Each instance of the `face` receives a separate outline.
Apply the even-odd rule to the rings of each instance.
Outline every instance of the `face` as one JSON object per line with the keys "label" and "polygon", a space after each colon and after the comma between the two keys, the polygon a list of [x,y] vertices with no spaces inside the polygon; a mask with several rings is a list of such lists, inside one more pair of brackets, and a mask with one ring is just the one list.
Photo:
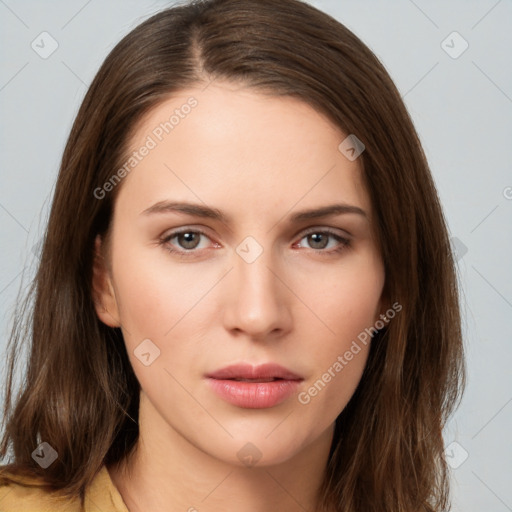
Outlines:
{"label": "face", "polygon": [[[96,265],[94,280],[100,319],[111,326],[121,326],[130,360],[142,389],[140,414],[162,431],[173,432],[207,454],[234,464],[241,464],[240,449],[254,450],[263,465],[284,462],[333,429],[334,422],[355,391],[366,363],[370,343],[361,343],[361,333],[374,325],[385,308],[381,298],[385,274],[377,245],[372,235],[372,206],[363,185],[360,161],[348,159],[337,147],[347,136],[309,105],[292,98],[268,96],[218,80],[204,90],[192,88],[177,94],[147,114],[129,143],[137,155],[118,186],[108,256],[110,270]],[[250,368],[268,363],[279,365],[292,374],[281,374],[274,368],[248,375],[237,369],[230,375],[209,376],[231,365],[246,364]],[[244,378],[255,376],[256,382],[234,382],[233,377]],[[335,205],[339,207],[328,213],[318,211]],[[280,374],[282,380],[263,382]]]}

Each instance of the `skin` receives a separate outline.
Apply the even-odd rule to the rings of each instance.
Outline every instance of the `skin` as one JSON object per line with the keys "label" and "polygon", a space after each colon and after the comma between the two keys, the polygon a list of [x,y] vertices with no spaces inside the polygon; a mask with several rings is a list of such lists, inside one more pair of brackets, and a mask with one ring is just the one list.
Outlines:
{"label": "skin", "polygon": [[[93,283],[99,318],[109,326],[121,326],[130,360],[142,388],[140,400],[140,438],[133,457],[107,469],[131,512],[151,510],[266,512],[270,510],[313,511],[328,458],[335,421],[355,391],[368,357],[369,343],[305,406],[295,395],[278,405],[267,409],[247,409],[228,404],[211,390],[203,375],[231,364],[277,362],[305,378],[298,392],[308,390],[366,328],[374,325],[386,308],[383,298],[384,266],[372,232],[372,206],[362,181],[360,160],[349,161],[337,148],[346,135],[315,109],[297,99],[264,95],[249,88],[218,80],[206,87],[190,88],[165,101],[145,116],[130,142],[134,150],[141,147],[149,134],[192,95],[199,103],[122,181],[116,202],[108,252],[98,237]],[[151,214],[141,213],[156,203],[167,200],[191,202],[216,208],[230,217],[228,223],[171,211]],[[361,208],[366,214],[347,213],[289,224],[292,213],[341,202]],[[160,356],[146,367],[133,353],[144,339],[150,339],[160,350]],[[247,236],[253,237],[264,251],[250,264],[235,251]],[[260,458],[252,467],[241,461],[236,454],[249,442],[257,448]],[[205,231],[191,239],[177,237],[160,244],[160,239],[179,228]],[[308,236],[309,227],[314,234],[329,229],[351,241],[348,247],[333,237]],[[167,248],[190,253],[181,258]]]}

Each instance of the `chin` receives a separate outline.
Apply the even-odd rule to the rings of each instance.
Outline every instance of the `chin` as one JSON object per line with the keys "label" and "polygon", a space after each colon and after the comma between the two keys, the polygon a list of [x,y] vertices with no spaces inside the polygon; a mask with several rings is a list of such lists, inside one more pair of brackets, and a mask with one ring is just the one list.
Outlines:
{"label": "chin", "polygon": [[264,467],[275,466],[286,462],[295,457],[299,453],[306,443],[298,443],[296,435],[283,436],[283,433],[275,432],[268,436],[267,430],[255,428],[252,436],[251,430],[247,430],[242,434],[224,444],[219,444],[214,452],[208,451],[212,456],[229,464],[243,468]]}

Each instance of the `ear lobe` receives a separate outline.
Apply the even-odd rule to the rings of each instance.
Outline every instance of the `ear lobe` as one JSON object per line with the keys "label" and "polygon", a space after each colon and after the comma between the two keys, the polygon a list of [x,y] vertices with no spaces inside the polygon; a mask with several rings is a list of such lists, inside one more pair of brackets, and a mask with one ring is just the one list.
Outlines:
{"label": "ear lobe", "polygon": [[387,287],[385,286],[382,292],[381,297],[379,303],[378,311],[378,315],[376,321],[381,320],[382,320],[382,315],[384,315],[385,316],[387,311],[391,308],[391,302],[388,295],[387,291]]}
{"label": "ear lobe", "polygon": [[111,278],[102,250],[102,240],[100,235],[97,235],[95,240],[94,253],[92,283],[92,289],[93,301],[95,306],[95,310],[98,317],[103,323],[111,327],[120,327],[118,307]]}

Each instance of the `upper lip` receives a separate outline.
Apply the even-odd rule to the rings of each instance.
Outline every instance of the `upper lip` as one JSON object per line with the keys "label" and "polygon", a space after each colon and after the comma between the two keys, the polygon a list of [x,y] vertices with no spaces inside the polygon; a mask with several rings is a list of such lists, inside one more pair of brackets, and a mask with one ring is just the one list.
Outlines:
{"label": "upper lip", "polygon": [[287,369],[275,363],[268,363],[255,366],[245,363],[231,365],[211,373],[207,375],[207,377],[217,379],[233,379],[237,378],[244,379],[256,379],[260,378],[264,379],[273,378],[278,378],[288,380],[303,380],[302,377]]}

